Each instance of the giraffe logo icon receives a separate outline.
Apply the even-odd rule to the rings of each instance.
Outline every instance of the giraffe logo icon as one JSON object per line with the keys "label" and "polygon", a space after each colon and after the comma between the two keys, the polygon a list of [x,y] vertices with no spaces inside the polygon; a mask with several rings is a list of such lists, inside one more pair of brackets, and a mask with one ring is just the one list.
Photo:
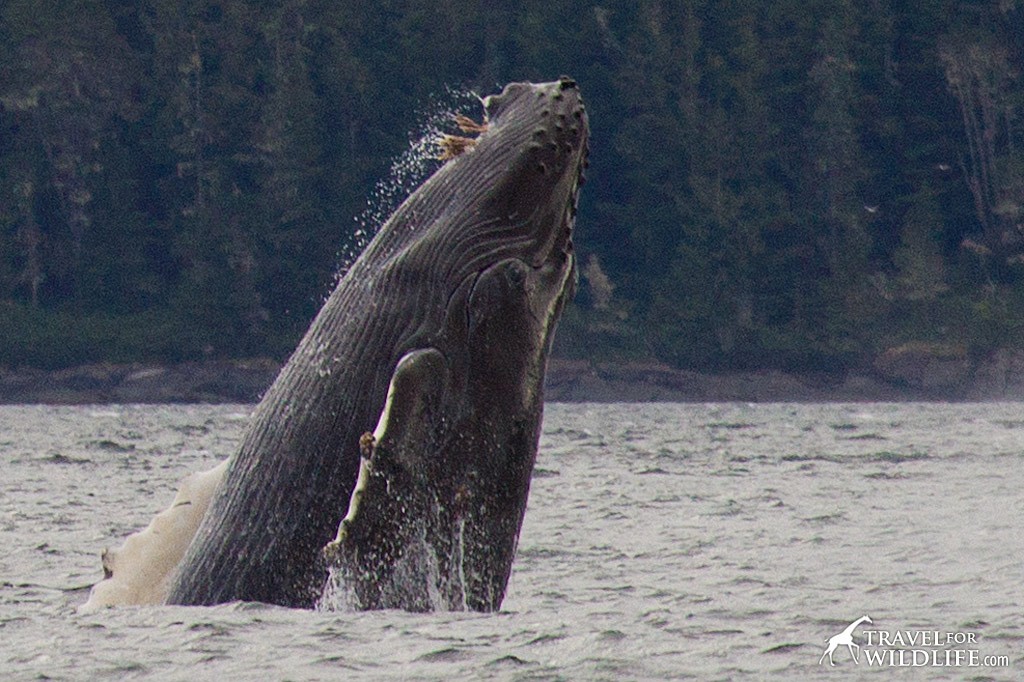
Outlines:
{"label": "giraffe logo icon", "polygon": [[832,658],[834,651],[841,645],[845,645],[849,650],[855,664],[859,664],[858,656],[854,649],[860,651],[860,646],[853,641],[853,634],[856,628],[861,624],[865,622],[870,624],[874,622],[866,615],[853,622],[840,633],[833,636],[827,640],[828,644],[827,648],[819,660],[819,665],[822,664],[826,656],[829,658],[830,665],[834,666],[835,664]]}

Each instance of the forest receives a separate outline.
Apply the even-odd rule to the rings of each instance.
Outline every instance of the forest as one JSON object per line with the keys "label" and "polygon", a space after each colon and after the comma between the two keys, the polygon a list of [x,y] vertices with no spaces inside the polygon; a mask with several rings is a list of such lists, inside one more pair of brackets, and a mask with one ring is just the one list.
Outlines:
{"label": "forest", "polygon": [[964,358],[1024,344],[1024,4],[1015,0],[550,0],[538,2],[419,0],[51,0],[5,0],[0,7],[0,366],[55,368],[95,362],[177,362],[201,358],[287,357],[350,257],[412,182],[390,179],[394,165],[445,108],[474,112],[468,93],[490,94],[507,82],[575,77],[587,102],[592,128],[590,167],[577,222],[578,292],[559,329],[557,355],[611,361],[652,361],[708,371],[767,369],[837,373],[869,364],[882,352],[909,344]]}

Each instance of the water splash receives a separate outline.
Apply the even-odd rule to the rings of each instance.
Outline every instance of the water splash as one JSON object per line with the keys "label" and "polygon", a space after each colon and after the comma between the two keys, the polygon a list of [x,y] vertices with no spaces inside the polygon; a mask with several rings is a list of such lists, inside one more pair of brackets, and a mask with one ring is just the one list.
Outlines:
{"label": "water splash", "polygon": [[465,561],[466,557],[465,546],[465,518],[460,518],[457,523],[457,531],[456,542],[453,549],[452,565],[457,568],[458,587],[460,592],[461,606],[461,610],[468,610],[468,601],[466,591]]}
{"label": "water splash", "polygon": [[415,118],[419,123],[409,132],[409,146],[392,163],[386,177],[377,182],[366,201],[366,208],[355,218],[356,228],[336,257],[338,264],[335,280],[337,284],[394,211],[409,195],[433,173],[440,164],[437,141],[444,132],[451,132],[455,115],[480,116],[480,96],[468,89],[447,86],[443,93],[429,95],[426,104],[417,110]]}
{"label": "water splash", "polygon": [[433,548],[427,540],[425,532],[421,525],[417,530],[413,540],[406,548],[401,559],[396,563],[392,576],[384,590],[385,600],[396,604],[409,603],[417,605],[425,611],[444,611],[449,610],[442,587],[444,579],[439,560]]}
{"label": "water splash", "polygon": [[350,583],[345,576],[346,568],[331,566],[328,570],[328,577],[323,590],[314,608],[321,612],[352,612],[359,609],[358,599]]}
{"label": "water splash", "polygon": [[[465,573],[464,520],[458,520],[451,548],[446,557],[439,556],[436,548],[428,539],[424,524],[420,523],[387,577],[378,577],[382,607],[387,608],[403,608],[407,610],[431,612],[468,610]],[[361,608],[355,585],[356,579],[343,559],[341,564],[330,567],[328,579],[316,605],[318,611],[355,611]]]}

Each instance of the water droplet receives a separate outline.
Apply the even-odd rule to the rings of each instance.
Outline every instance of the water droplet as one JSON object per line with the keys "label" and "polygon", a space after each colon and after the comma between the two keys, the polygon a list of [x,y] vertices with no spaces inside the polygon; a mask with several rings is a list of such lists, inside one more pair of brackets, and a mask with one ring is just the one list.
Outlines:
{"label": "water droplet", "polygon": [[455,115],[478,116],[481,101],[478,95],[467,89],[448,86],[443,93],[429,96],[426,105],[420,108],[415,117],[418,123],[409,133],[410,146],[392,162],[388,175],[376,183],[366,202],[367,207],[355,220],[357,226],[336,256],[337,262],[335,285],[342,279],[397,207],[436,170],[439,164],[435,142],[443,131],[450,129]]}

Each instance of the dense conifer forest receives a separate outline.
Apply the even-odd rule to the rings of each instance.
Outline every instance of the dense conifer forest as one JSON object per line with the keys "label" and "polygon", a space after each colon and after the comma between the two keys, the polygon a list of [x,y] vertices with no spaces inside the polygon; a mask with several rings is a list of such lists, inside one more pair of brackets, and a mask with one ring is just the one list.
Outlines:
{"label": "dense conifer forest", "polygon": [[89,362],[287,356],[329,290],[366,214],[367,199],[424,121],[425,111],[466,88],[486,95],[512,80],[550,80],[569,73],[581,84],[592,123],[591,166],[577,227],[581,285],[560,329],[557,353],[569,357],[659,361],[683,368],[836,371],[864,365],[888,349],[910,345],[962,357],[1021,345],[1024,311],[1024,3],[1015,1],[887,0],[553,0],[531,3],[419,0],[280,0],[5,0],[0,10],[0,366],[60,367]]}

